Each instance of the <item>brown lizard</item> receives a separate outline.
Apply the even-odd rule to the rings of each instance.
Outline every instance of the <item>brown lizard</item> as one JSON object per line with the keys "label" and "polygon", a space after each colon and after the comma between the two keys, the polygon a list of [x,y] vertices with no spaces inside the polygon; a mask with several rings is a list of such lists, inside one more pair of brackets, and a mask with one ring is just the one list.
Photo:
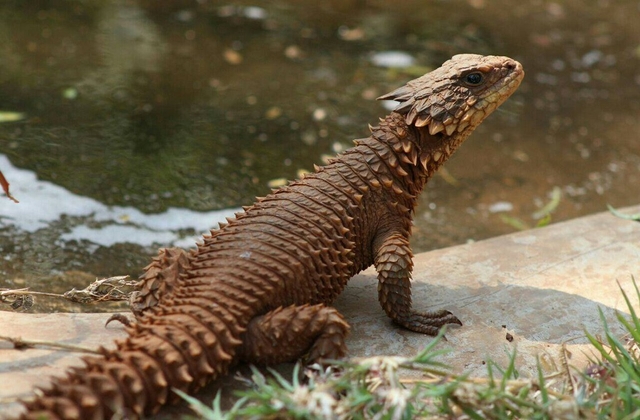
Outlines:
{"label": "brown lizard", "polygon": [[141,290],[135,301],[136,322],[127,328],[129,337],[117,342],[114,350],[100,349],[101,356],[85,358],[85,367],[71,369],[65,377],[54,378],[51,386],[26,405],[25,419],[47,418],[86,419],[136,418],[156,412],[161,405],[177,399],[171,388],[191,393],[227,371],[230,366],[241,361],[268,364],[294,360],[306,354],[311,361],[344,357],[346,350],[344,340],[350,328],[339,313],[328,305],[338,296],[352,276],[373,264],[377,268],[379,301],[391,320],[413,331],[435,335],[443,324],[462,324],[454,315],[445,310],[423,313],[412,310],[411,289],[412,254],[409,241],[413,210],[424,184],[474,129],[516,90],[524,75],[521,65],[508,57],[456,55],[441,67],[380,98],[400,101],[397,109],[372,128],[370,138],[355,140],[355,146],[331,160],[329,164],[263,198],[205,238],[195,251],[163,250],[142,275]]}

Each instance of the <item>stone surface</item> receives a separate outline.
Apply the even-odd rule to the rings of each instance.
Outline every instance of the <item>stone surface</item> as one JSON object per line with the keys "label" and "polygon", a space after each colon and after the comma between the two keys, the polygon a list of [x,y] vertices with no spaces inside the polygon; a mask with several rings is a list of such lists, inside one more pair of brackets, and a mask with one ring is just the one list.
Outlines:
{"label": "stone surface", "polygon": [[[449,329],[446,342],[439,344],[452,350],[441,359],[456,371],[478,376],[486,375],[485,361],[489,358],[504,365],[513,349],[518,351],[517,365],[522,375],[533,375],[538,357],[547,373],[561,370],[564,354],[571,365],[581,368],[585,366],[590,349],[584,338],[585,329],[595,333],[603,332],[597,311],[600,306],[615,332],[622,334],[615,321],[615,311],[628,312],[617,283],[633,298],[632,275],[640,279],[640,223],[621,219],[606,212],[550,226],[417,255],[415,259],[414,307],[420,310],[449,309],[465,323],[463,327]],[[431,337],[404,330],[391,323],[378,305],[375,272],[371,269],[353,278],[336,303],[353,328],[348,342],[351,357],[364,357],[376,355],[414,355],[431,341]],[[28,314],[0,312],[0,335],[40,341],[51,341],[91,348],[101,345],[110,345],[114,338],[124,336],[123,328],[116,323],[104,328],[108,314]],[[30,395],[34,386],[45,385],[49,376],[79,362],[79,353],[44,349],[15,350],[10,343],[0,340],[0,418],[10,418],[20,410],[16,399]],[[208,400],[216,389],[240,385],[229,376],[201,393]],[[176,417],[183,409],[169,408],[159,418]],[[628,214],[640,212],[640,206],[622,210]],[[507,332],[513,336],[513,341],[507,341]]]}

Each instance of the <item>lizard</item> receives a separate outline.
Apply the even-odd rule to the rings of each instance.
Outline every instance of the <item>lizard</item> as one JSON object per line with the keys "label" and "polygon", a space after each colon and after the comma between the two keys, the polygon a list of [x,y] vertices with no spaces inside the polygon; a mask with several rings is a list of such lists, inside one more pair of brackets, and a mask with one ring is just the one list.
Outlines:
{"label": "lizard", "polygon": [[423,187],[436,171],[468,137],[476,127],[516,90],[525,74],[520,63],[507,57],[460,54],[443,63],[440,67],[379,98],[398,101],[397,107],[374,127],[370,126],[370,137],[353,141],[355,145],[309,174],[261,198],[202,239],[193,252],[164,248],[146,268],[140,282],[141,290],[132,303],[137,320],[125,328],[129,336],[116,342],[115,349],[100,348],[99,355],[84,357],[84,366],[70,369],[65,376],[57,377],[31,401],[23,401],[27,411],[20,418],[79,419],[137,418],[155,413],[162,405],[178,399],[172,388],[191,393],[224,374],[235,363],[274,364],[304,357],[311,362],[345,357],[349,326],[340,313],[330,305],[353,276],[373,264],[378,274],[378,299],[384,311],[396,324],[413,331],[435,336],[444,324],[463,324],[448,310],[421,312],[412,309],[411,281],[412,253],[409,241],[414,210]]}

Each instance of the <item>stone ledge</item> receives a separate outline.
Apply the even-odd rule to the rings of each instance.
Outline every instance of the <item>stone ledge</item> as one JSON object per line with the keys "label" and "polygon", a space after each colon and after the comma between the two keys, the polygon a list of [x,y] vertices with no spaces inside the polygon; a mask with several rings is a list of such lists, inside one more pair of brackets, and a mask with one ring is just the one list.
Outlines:
{"label": "stone ledge", "polygon": [[[461,319],[465,326],[451,328],[441,346],[452,349],[441,359],[457,372],[468,372],[473,376],[486,376],[484,362],[489,358],[505,366],[511,352],[517,349],[517,365],[522,375],[533,375],[538,356],[547,372],[560,370],[565,342],[570,364],[583,369],[591,350],[584,338],[585,329],[595,333],[602,333],[597,307],[601,307],[614,332],[622,333],[615,321],[615,311],[628,312],[617,283],[633,298],[632,275],[640,279],[640,223],[620,219],[608,213],[601,213],[537,229],[516,233],[478,242],[420,254],[415,257],[413,301],[418,310],[449,309]],[[348,342],[351,357],[380,355],[413,356],[433,338],[401,329],[390,322],[377,303],[376,275],[372,268],[353,278],[335,304],[353,327]],[[29,314],[0,312],[2,335],[32,340],[55,341],[90,348],[111,344],[115,338],[124,336],[124,329],[115,323],[104,329],[104,323],[110,314]],[[0,343],[0,418],[10,418],[19,412],[20,407],[14,400],[30,395],[34,386],[47,385],[49,375],[62,373],[66,367],[79,364],[79,354],[56,350],[32,349],[18,352],[7,342]],[[175,418],[185,409],[168,408],[156,418]],[[640,205],[621,210],[626,213],[640,213]],[[202,395],[211,399],[215,386],[203,390]],[[507,341],[507,332],[514,338]]]}

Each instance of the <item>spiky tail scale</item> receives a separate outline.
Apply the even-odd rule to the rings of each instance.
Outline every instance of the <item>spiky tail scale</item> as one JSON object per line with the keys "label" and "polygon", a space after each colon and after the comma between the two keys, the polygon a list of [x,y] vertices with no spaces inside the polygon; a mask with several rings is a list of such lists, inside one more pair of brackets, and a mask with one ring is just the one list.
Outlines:
{"label": "spiky tail scale", "polygon": [[[101,349],[102,357],[84,357],[85,367],[73,368],[66,377],[54,378],[51,387],[34,401],[25,404],[28,411],[23,418],[28,419],[48,418],[79,419],[134,418],[152,413],[160,406],[177,398],[170,388],[175,388],[188,392],[192,392],[226,371],[231,363],[237,346],[241,343],[239,337],[243,330],[229,315],[207,308],[203,303],[204,297],[198,297],[198,305],[187,304],[158,308],[153,312],[164,312],[144,317],[129,330],[130,337],[117,343],[117,348],[113,350]],[[214,299],[210,299],[210,308],[215,306]]]}

